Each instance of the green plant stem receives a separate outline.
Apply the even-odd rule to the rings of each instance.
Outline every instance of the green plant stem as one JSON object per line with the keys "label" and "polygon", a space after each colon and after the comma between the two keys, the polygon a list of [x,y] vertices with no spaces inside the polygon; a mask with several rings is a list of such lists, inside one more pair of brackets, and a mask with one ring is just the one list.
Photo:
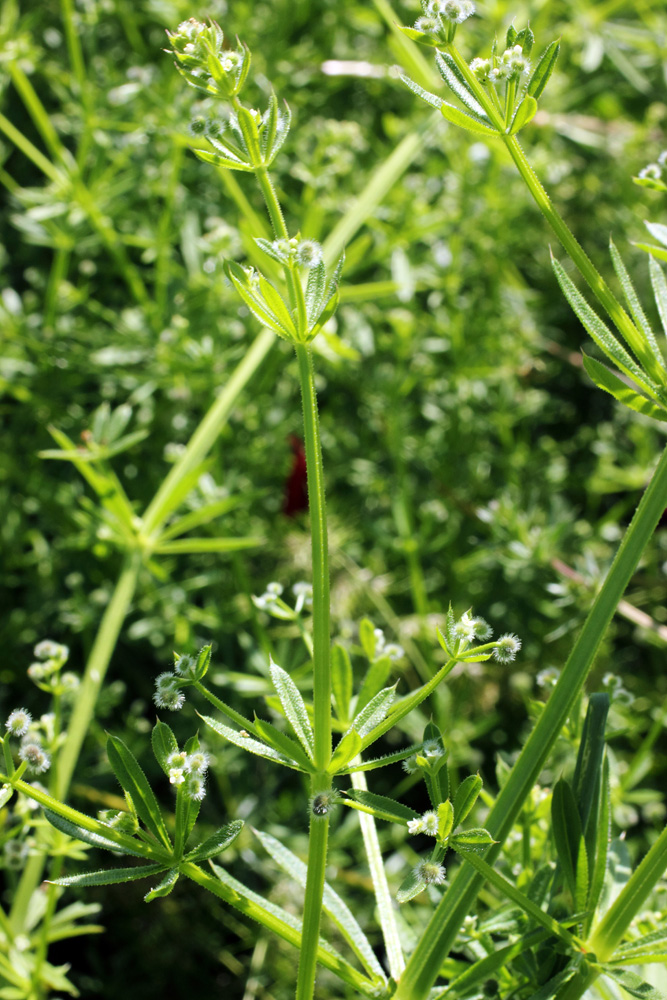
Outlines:
{"label": "green plant stem", "polygon": [[[303,932],[297,977],[296,1000],[309,1000],[313,997],[318,955],[319,934],[326,866],[329,822],[329,815],[316,816],[311,809],[310,814],[309,840],[303,922]],[[311,789],[313,799],[318,793],[328,791],[331,787],[331,776],[319,773],[311,777]]]}
{"label": "green plant stem", "polygon": [[[391,976],[397,981],[405,967],[399,932],[395,917],[395,904],[390,893],[385,871],[374,817],[360,810],[358,815],[377,905],[378,917],[383,936]],[[356,790],[368,791],[365,772],[352,772],[351,777],[352,785]]]}
{"label": "green plant stem", "polygon": [[67,794],[74,769],[93,716],[99,692],[124,621],[135,593],[141,564],[141,552],[128,553],[111,599],[106,609],[92,648],[78,692],[75,706],[69,723],[66,740],[59,754],[58,769],[58,780],[55,792],[57,798],[64,799]]}
{"label": "green plant stem", "polygon": [[[297,948],[303,951],[304,932],[278,916],[257,902],[234,890],[233,885],[228,885],[202,870],[194,863],[186,863],[181,866],[181,873],[220,898]],[[318,961],[364,996],[372,996],[375,986],[359,972],[332,951],[327,950],[318,940],[316,955]]]}
{"label": "green plant stem", "polygon": [[296,345],[303,408],[308,492],[312,543],[313,623],[313,693],[314,715],[314,762],[319,771],[325,771],[331,759],[331,687],[330,664],[330,628],[328,546],[324,479],[312,354],[306,345]]}
{"label": "green plant stem", "polygon": [[288,232],[280,205],[273,186],[270,176],[266,167],[258,167],[255,171],[256,178],[263,195],[275,234],[279,238],[285,239],[288,238]]}
{"label": "green plant stem", "polygon": [[[498,844],[487,852],[485,860],[492,864],[521,812],[522,805],[536,781],[581,691],[605,631],[667,504],[667,449],[665,449],[629,527],[626,532],[610,569],[552,694],[498,797],[485,825]],[[464,864],[439,904],[400,981],[394,1000],[425,1000],[466,916],[470,910],[484,880],[468,864]]]}

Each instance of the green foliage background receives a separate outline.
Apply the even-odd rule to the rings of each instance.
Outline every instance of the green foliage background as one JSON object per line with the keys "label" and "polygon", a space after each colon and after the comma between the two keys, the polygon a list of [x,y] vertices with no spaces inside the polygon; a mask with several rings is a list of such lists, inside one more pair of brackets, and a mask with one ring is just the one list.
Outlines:
{"label": "green foliage background", "polygon": [[[389,70],[406,59],[392,23],[410,23],[417,11],[376,1],[212,2],[205,10],[170,0],[88,0],[31,4],[5,0],[0,21],[1,114],[55,164],[60,142],[82,168],[80,185],[68,189],[49,179],[1,126],[0,305],[3,339],[0,373],[3,440],[0,469],[2,704],[45,710],[24,677],[34,643],[47,636],[70,645],[72,669],[81,670],[121,563],[88,492],[69,463],[45,462],[37,452],[51,446],[51,423],[79,441],[102,403],[133,408],[128,430],[148,434],[112,462],[132,499],[144,507],[257,330],[223,275],[222,258],[242,259],[252,237],[239,198],[264,217],[251,182],[217,174],[188,152],[187,126],[197,103],[163,52],[165,29],[190,16],[213,17],[252,48],[256,99],[263,106],[272,84],[293,110],[293,131],[275,166],[291,228],[324,239],[404,135],[421,127],[423,147],[349,247],[335,341],[323,343],[318,373],[331,529],[335,634],[354,645],[363,614],[406,646],[405,683],[434,667],[434,628],[450,600],[460,612],[471,605],[499,630],[521,634],[525,647],[515,669],[493,667],[455,679],[430,707],[464,773],[479,768],[492,788],[496,753],[512,756],[539,688],[537,672],[562,663],[660,449],[662,432],[591,387],[580,366],[584,333],[562,297],[550,268],[546,227],[503,151],[437,122]],[[115,655],[74,791],[82,808],[95,809],[101,791],[117,794],[102,754],[104,727],[120,733],[145,757],[153,681],[172,655],[214,641],[214,679],[245,712],[268,692],[266,652],[297,676],[307,665],[291,628],[270,623],[249,600],[274,579],[292,585],[307,573],[307,521],[283,514],[283,497],[301,421],[294,361],[287,345],[277,341],[238,404],[189,505],[234,494],[243,500],[210,534],[263,536],[267,544],[249,554],[181,556],[160,563],[161,575],[146,573]],[[459,33],[468,56],[487,54],[493,35],[529,19],[540,47],[561,34],[561,58],[538,116],[524,137],[537,170],[575,234],[605,274],[611,230],[642,293],[648,289],[646,258],[630,244],[645,239],[644,218],[661,221],[665,197],[630,180],[664,144],[667,16],[662,4],[538,2],[484,3]],[[107,938],[63,953],[84,996],[181,996],[198,988],[240,998],[289,996],[294,964],[287,946],[270,944],[216,903],[179,888],[146,917],[139,889],[113,887],[86,895],[103,901]],[[619,674],[635,703],[617,707],[615,750],[621,760],[640,745],[667,691],[664,663],[666,532],[661,530],[627,597],[657,625],[643,630],[618,617],[597,665],[597,687],[607,671]],[[217,747],[216,786],[201,817],[212,826],[223,816],[240,816],[279,835],[299,827],[295,850],[306,845],[306,798],[298,783],[254,764],[251,782],[239,750]],[[652,789],[665,785],[665,745],[659,739],[615,817],[636,853],[650,841],[665,811]],[[355,816],[341,816],[335,827],[331,862],[360,912],[373,916]],[[299,900],[248,832],[236,853],[236,873],[294,907]],[[388,869],[397,882],[411,851],[391,827],[382,829]],[[48,110],[57,145],[32,113],[25,78]],[[71,23],[83,49],[83,77],[71,66],[64,23]],[[425,923],[426,899],[404,908],[407,940]],[[398,770],[377,790],[410,796],[410,780]],[[190,705],[174,723],[186,736],[197,720]],[[577,580],[558,573],[554,559],[578,571]],[[359,76],[330,61],[354,60]]]}

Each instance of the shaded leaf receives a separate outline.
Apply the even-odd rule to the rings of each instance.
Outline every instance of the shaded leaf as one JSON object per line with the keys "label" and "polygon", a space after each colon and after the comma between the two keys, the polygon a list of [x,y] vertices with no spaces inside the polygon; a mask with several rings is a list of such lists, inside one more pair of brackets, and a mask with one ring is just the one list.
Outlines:
{"label": "shaded leaf", "polygon": [[303,698],[296,685],[288,673],[271,660],[270,668],[271,678],[287,718],[311,760],[313,759],[314,747],[314,737],[307,710]]}
{"label": "shaded leaf", "polygon": [[393,799],[364,790],[354,789],[348,791],[342,800],[344,804],[352,808],[361,807],[360,811],[367,812],[380,819],[404,825],[411,820],[418,819],[420,815],[410,808]]}
{"label": "shaded leaf", "polygon": [[111,735],[107,739],[107,754],[113,771],[122,787],[131,797],[137,813],[147,827],[167,849],[171,849],[171,843],[156,798],[140,765],[130,750],[122,740]]}
{"label": "shaded leaf", "polygon": [[185,856],[185,861],[198,862],[215,857],[228,848],[238,837],[244,825],[243,820],[235,820],[219,829]]}
{"label": "shaded leaf", "polygon": [[133,881],[159,873],[165,870],[165,866],[160,864],[139,865],[131,868],[120,868],[83,873],[76,875],[53,880],[52,884],[63,886],[75,886],[84,887],[114,884]]}
{"label": "shaded leaf", "polygon": [[147,902],[150,902],[157,898],[164,897],[171,893],[179,877],[180,872],[177,868],[169,870],[161,882],[153,889],[148,892],[143,899]]}

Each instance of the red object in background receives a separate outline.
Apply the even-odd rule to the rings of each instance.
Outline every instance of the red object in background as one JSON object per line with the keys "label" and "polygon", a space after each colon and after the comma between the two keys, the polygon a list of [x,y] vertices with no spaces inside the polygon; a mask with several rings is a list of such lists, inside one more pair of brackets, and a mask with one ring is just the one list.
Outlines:
{"label": "red object in background", "polygon": [[305,449],[303,441],[297,435],[290,435],[289,442],[293,453],[292,466],[290,473],[286,481],[283,509],[285,515],[292,517],[308,509],[307,474]]}

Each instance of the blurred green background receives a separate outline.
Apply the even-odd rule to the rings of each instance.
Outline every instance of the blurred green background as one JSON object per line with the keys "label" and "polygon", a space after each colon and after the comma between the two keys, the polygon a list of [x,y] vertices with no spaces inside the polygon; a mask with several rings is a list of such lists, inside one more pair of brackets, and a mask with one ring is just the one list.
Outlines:
{"label": "blurred green background", "polygon": [[[95,431],[95,411],[106,405],[146,436],[111,461],[138,511],[143,508],[258,332],[221,270],[224,257],[242,260],[251,241],[250,210],[265,216],[251,177],[218,173],[192,155],[186,126],[202,104],[173,69],[164,32],[189,16],[216,18],[230,38],[238,34],[254,52],[249,97],[263,107],[272,85],[293,111],[292,132],[274,167],[290,230],[324,240],[407,135],[420,135],[402,173],[349,244],[335,337],[321,340],[318,375],[331,534],[334,635],[355,647],[359,619],[366,614],[408,653],[399,670],[410,684],[435,667],[434,632],[450,600],[459,613],[471,606],[499,631],[517,632],[525,644],[517,664],[458,675],[430,706],[463,773],[479,768],[492,789],[496,754],[512,755],[543,687],[537,675],[563,661],[663,444],[661,430],[591,387],[580,365],[584,333],[562,297],[548,263],[550,234],[504,152],[439,121],[397,79],[392,67],[415,68],[394,23],[413,23],[418,7],[342,0],[211,3],[203,9],[173,0],[43,0],[39,3],[4,1],[0,22],[0,280],[2,449],[0,468],[2,703],[6,712],[21,702],[39,715],[45,698],[25,678],[34,643],[47,636],[70,646],[70,668],[81,672],[121,563],[89,490],[69,463],[42,460],[53,424],[79,443]],[[139,756],[147,755],[153,681],[172,656],[214,642],[213,680],[246,712],[262,705],[268,650],[288,671],[305,671],[304,655],[291,626],[272,623],[249,600],[274,579],[288,586],[307,576],[307,516],[282,510],[301,420],[295,364],[288,345],[277,340],[240,398],[187,505],[235,495],[242,500],[209,534],[263,536],[267,544],[246,554],[175,556],[146,571],[113,658],[96,723],[77,773],[74,797],[81,808],[96,809],[100,792],[117,793],[102,753],[104,728],[124,736]],[[500,2],[482,3],[457,36],[466,56],[487,55],[493,37],[530,20],[539,53],[555,36],[563,38],[559,65],[524,140],[529,157],[564,217],[603,273],[610,275],[607,240],[612,231],[649,311],[647,257],[631,243],[647,240],[644,220],[663,221],[664,194],[634,185],[631,178],[665,148],[667,17],[663,3]],[[197,989],[244,1000],[290,997],[295,958],[286,945],[271,943],[232,912],[180,884],[172,896],[146,911],[138,887],[118,886],[85,894],[102,902],[106,938],[63,943],[51,959],[71,964],[82,996],[182,997]],[[595,670],[593,689],[612,671],[630,694],[615,706],[613,749],[621,762],[642,743],[665,697],[667,531],[662,527],[626,597],[652,619],[646,627],[617,616]],[[206,825],[237,815],[278,835],[297,830],[292,849],[302,852],[307,834],[305,789],[253,760],[251,782],[240,750],[217,747],[216,783],[201,815]],[[643,771],[617,802],[616,821],[640,851],[665,814],[654,788],[664,787],[667,745],[658,733]],[[372,920],[372,899],[354,815],[335,824],[330,867],[363,915]],[[232,859],[234,873],[298,912],[299,897],[247,832]],[[412,855],[392,828],[382,828],[389,873],[398,884]],[[404,911],[406,939],[424,925],[430,903],[419,900]],[[384,771],[374,790],[410,796],[411,779]],[[182,739],[197,727],[192,703],[173,722]],[[428,51],[422,69],[442,94]],[[418,734],[424,718],[406,724],[407,736]]]}

